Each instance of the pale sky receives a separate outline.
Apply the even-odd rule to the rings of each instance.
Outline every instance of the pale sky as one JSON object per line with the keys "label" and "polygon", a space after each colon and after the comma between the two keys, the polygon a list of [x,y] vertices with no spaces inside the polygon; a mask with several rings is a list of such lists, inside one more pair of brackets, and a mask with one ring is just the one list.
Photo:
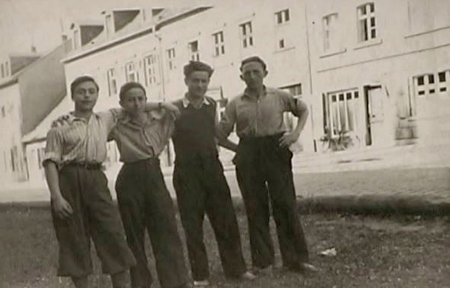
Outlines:
{"label": "pale sky", "polygon": [[71,23],[86,19],[101,19],[100,12],[114,8],[137,7],[168,7],[177,5],[187,6],[195,4],[212,2],[211,1],[195,0],[0,0],[0,58],[11,53],[30,53],[32,44],[37,48],[37,52],[44,54],[56,48],[61,42],[61,35],[64,28],[68,33],[68,28]]}

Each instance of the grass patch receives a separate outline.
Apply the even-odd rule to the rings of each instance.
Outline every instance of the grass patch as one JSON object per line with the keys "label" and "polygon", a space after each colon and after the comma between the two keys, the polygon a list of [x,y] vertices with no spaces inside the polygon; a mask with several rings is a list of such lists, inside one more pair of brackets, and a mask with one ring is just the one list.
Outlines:
{"label": "grass patch", "polygon": [[[426,288],[441,287],[450,287],[450,262],[448,254],[450,242],[450,222],[448,217],[428,218],[409,216],[376,217],[370,216],[354,216],[335,214],[313,214],[301,216],[310,249],[311,261],[322,270],[317,276],[307,277],[283,271],[281,267],[279,252],[276,258],[276,268],[273,275],[264,276],[251,283],[236,282],[225,279],[221,266],[214,237],[209,223],[205,223],[205,240],[209,254],[212,282],[219,287],[302,287],[309,288],[368,287],[372,288],[391,287]],[[31,208],[24,206],[0,206],[0,232],[1,238],[0,255],[1,259],[0,270],[0,279],[1,287],[30,287],[37,288],[72,287],[70,281],[56,277],[57,252],[58,247],[52,225],[48,206]],[[246,219],[242,209],[237,209],[245,256],[248,264],[250,259]],[[95,272],[91,277],[92,287],[110,287],[109,278],[100,275],[98,258],[93,255]],[[337,249],[337,257],[319,257],[318,252],[333,247]],[[155,271],[153,261],[150,261],[153,273]],[[147,248],[150,257],[152,257],[150,247]],[[272,222],[272,235],[275,230]]]}

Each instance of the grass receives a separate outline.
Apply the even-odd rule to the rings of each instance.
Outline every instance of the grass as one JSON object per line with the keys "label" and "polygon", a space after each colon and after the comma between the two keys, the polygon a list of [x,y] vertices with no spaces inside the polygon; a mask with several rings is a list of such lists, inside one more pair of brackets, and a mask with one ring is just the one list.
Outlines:
{"label": "grass", "polygon": [[[209,253],[212,282],[219,287],[296,287],[315,288],[362,287],[366,288],[397,287],[419,288],[450,287],[450,221],[448,217],[431,218],[425,219],[419,217],[405,216],[380,217],[331,214],[301,215],[310,250],[311,262],[321,269],[320,274],[312,277],[303,277],[297,274],[286,272],[281,269],[280,257],[278,253],[276,267],[272,275],[265,275],[252,282],[236,282],[225,279],[220,263],[216,244],[209,223],[205,224],[206,245]],[[47,207],[32,208],[24,206],[14,206],[2,205],[0,209],[0,279],[1,287],[31,287],[35,288],[72,287],[69,280],[56,277],[57,252],[58,248],[51,222],[50,213]],[[238,219],[242,234],[245,259],[250,260],[245,213],[238,209]],[[94,256],[95,273],[91,278],[92,287],[110,287],[108,277],[100,275],[98,259]],[[318,252],[335,246],[338,256],[330,257],[319,256]]]}

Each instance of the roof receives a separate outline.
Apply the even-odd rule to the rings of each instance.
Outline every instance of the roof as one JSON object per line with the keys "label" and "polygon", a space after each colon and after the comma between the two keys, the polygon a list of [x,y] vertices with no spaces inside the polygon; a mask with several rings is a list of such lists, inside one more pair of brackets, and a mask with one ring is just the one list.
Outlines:
{"label": "roof", "polygon": [[38,124],[35,129],[30,132],[22,137],[22,143],[26,144],[35,142],[44,141],[46,138],[47,133],[51,126],[51,123],[60,116],[65,114],[72,110],[73,110],[73,103],[71,98],[66,95],[58,105]]}
{"label": "roof", "polygon": [[157,18],[156,22],[149,21],[147,22],[138,22],[142,20],[137,17],[133,19],[133,20],[120,30],[113,35],[112,38],[107,37],[105,29],[95,38],[91,42],[91,44],[84,45],[81,50],[74,50],[69,56],[62,60],[63,63],[69,63],[76,60],[93,54],[139,37],[152,33],[156,27],[156,30],[179,20],[184,17],[189,17],[189,16],[206,10],[212,8],[212,6],[195,6],[197,7],[181,8],[176,8],[164,9],[161,13],[157,14]]}
{"label": "roof", "polygon": [[43,58],[39,55],[35,54],[19,54],[15,53],[14,55],[13,53],[8,55],[10,59],[17,58],[28,58],[31,60],[23,66],[21,67],[10,76],[2,80],[0,80],[0,89],[9,86],[18,82],[18,78],[20,75],[22,73],[29,67],[32,65],[36,65],[34,64],[41,58]]}

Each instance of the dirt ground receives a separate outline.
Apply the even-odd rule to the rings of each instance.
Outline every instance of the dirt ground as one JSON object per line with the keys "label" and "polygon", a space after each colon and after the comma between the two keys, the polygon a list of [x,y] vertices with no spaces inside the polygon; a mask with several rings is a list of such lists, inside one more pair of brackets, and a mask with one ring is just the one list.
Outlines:
{"label": "dirt ground", "polygon": [[[223,274],[213,234],[208,222],[205,223],[205,240],[209,254],[211,275],[211,282],[217,287],[282,287],[347,288],[352,287],[379,288],[383,287],[436,288],[450,287],[450,218],[444,217],[423,219],[419,216],[395,216],[382,218],[370,216],[356,216],[332,214],[301,215],[302,221],[309,245],[311,260],[321,271],[316,275],[307,277],[282,270],[279,252],[277,253],[275,270],[270,274],[264,275],[251,282],[237,282],[226,279]],[[0,286],[5,288],[14,287],[31,287],[35,288],[72,287],[69,280],[56,277],[56,268],[58,247],[52,226],[48,208],[13,207],[3,204],[0,208],[0,259]],[[238,216],[245,257],[250,266],[249,247],[245,214],[238,208]],[[111,287],[108,277],[100,275],[99,263],[93,250],[95,270],[94,275],[90,278],[92,287]],[[320,256],[320,252],[334,247],[337,253],[333,256]],[[276,243],[275,228],[272,222],[272,234]],[[152,258],[150,264],[153,272],[155,272]],[[151,258],[151,250],[149,246],[148,253]],[[157,282],[151,287],[159,287]],[[180,234],[184,236],[180,226]]]}

